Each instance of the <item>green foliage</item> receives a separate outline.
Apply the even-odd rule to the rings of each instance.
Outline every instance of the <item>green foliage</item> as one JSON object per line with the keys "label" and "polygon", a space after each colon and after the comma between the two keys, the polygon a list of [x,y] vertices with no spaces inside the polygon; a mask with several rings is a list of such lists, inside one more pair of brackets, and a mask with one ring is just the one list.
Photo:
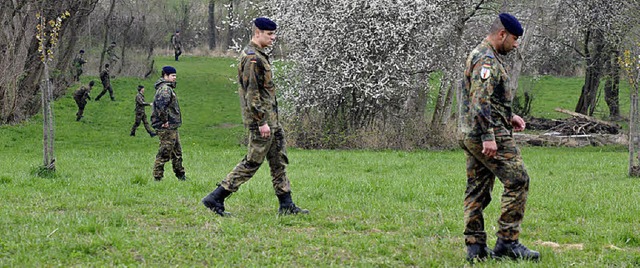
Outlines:
{"label": "green foliage", "polygon": [[[377,266],[460,267],[465,265],[464,256],[462,201],[465,184],[464,158],[461,151],[349,151],[290,149],[288,173],[292,181],[293,197],[299,206],[312,210],[307,216],[279,216],[266,162],[257,174],[225,203],[235,217],[221,219],[199,203],[244,155],[246,148],[238,143],[244,133],[235,92],[233,59],[211,59],[184,57],[179,63],[160,58],[158,67],[169,63],[178,69],[178,97],[184,113],[184,125],[180,132],[188,181],[182,182],[172,176],[169,163],[164,181],[153,181],[152,168],[159,142],[139,129],[136,137],[127,136],[133,121],[134,98],[137,84],[145,84],[147,101],[152,99],[154,79],[117,78],[113,80],[116,100],[89,101],[81,122],[75,122],[75,105],[70,94],[55,102],[57,171],[53,178],[42,178],[32,174],[32,167],[41,161],[40,116],[20,125],[0,127],[0,196],[4,197],[0,205],[0,266],[98,266],[198,267],[211,266],[274,267]],[[580,267],[635,266],[640,264],[639,208],[633,198],[640,194],[637,180],[626,177],[627,151],[623,147],[555,148],[524,148],[522,150],[532,181],[521,241],[544,255],[540,264],[490,261],[478,266],[495,267]],[[496,182],[492,203],[486,210],[486,227],[493,246],[499,211],[500,183]],[[561,92],[569,90],[550,85],[546,87]],[[547,106],[554,107],[563,100],[557,98]],[[95,98],[102,88],[96,87],[91,94]],[[552,78],[556,83],[571,79]]]}

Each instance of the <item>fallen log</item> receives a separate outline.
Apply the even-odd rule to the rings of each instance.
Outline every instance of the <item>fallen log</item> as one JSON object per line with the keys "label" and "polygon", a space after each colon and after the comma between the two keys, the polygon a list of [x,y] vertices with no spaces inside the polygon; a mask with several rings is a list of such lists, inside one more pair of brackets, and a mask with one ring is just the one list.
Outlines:
{"label": "fallen log", "polygon": [[586,115],[570,111],[565,109],[559,108],[555,108],[555,111],[562,113],[568,114],[574,117],[576,117],[590,121],[600,124],[608,126],[614,128],[619,128],[620,126],[616,124],[605,121]]}

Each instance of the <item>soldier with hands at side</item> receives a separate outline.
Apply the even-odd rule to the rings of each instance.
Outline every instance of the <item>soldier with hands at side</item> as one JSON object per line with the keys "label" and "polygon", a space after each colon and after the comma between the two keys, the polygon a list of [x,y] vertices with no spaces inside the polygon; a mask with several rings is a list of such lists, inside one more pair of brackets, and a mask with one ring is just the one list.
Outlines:
{"label": "soldier with hands at side", "polygon": [[[515,16],[502,12],[494,21],[487,36],[469,55],[466,62],[462,99],[463,111],[462,138],[459,143],[466,157],[467,184],[464,201],[465,242],[467,249],[467,260],[471,262],[484,260],[488,258],[501,258],[539,260],[541,254],[527,248],[519,242],[520,226],[524,216],[530,181],[522,157],[511,132],[524,130],[526,125],[523,119],[512,112],[512,100],[515,89],[508,87],[509,74],[507,72],[503,57],[518,46],[518,38],[525,32]],[[491,193],[497,176],[505,187],[501,199],[501,214],[498,220],[497,242],[492,252],[487,246],[487,237],[484,227],[483,211],[491,201]]]}
{"label": "soldier with hands at side", "polygon": [[176,69],[171,66],[164,66],[162,69],[162,76],[155,84],[156,91],[152,107],[151,124],[156,130],[160,143],[158,152],[154,163],[153,174],[155,180],[160,181],[163,177],[165,163],[171,160],[174,173],[178,179],[182,181],[186,180],[185,170],[183,166],[182,149],[178,129],[182,125],[182,120],[180,108],[175,90],[176,86]]}
{"label": "soldier with hands at side", "polygon": [[225,211],[224,200],[232,193],[237,191],[241,185],[251,179],[260,167],[266,157],[269,164],[272,180],[272,185],[279,202],[278,214],[308,214],[308,210],[297,207],[292,200],[290,182],[286,174],[286,167],[288,163],[285,135],[278,118],[276,91],[272,78],[272,72],[271,63],[265,49],[273,44],[276,37],[276,24],[269,19],[262,17],[255,19],[250,43],[244,48],[238,69],[239,95],[244,122],[250,131],[248,150],[246,155],[226,177],[219,183],[217,188],[203,199],[202,203],[211,210],[221,216],[227,216],[231,214]]}

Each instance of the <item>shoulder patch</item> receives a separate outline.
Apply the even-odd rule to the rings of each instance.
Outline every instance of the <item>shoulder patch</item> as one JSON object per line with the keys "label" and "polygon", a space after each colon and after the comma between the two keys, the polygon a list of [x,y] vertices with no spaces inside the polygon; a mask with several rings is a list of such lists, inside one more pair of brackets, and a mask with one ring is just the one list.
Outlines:
{"label": "shoulder patch", "polygon": [[492,65],[484,63],[486,64],[483,64],[481,69],[480,74],[481,79],[485,80],[489,78],[491,74],[491,66]]}

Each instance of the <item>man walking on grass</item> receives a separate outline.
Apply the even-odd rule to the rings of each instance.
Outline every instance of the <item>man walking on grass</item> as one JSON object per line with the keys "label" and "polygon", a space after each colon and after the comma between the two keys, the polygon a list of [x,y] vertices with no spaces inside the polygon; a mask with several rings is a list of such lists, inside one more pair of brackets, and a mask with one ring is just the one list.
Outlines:
{"label": "man walking on grass", "polygon": [[110,81],[110,73],[109,69],[110,65],[109,64],[105,64],[105,66],[100,75],[100,77],[103,87],[103,89],[100,94],[96,97],[95,101],[99,101],[102,96],[107,92],[109,92],[110,97],[112,101],[116,101],[113,94],[113,90]]}
{"label": "man walking on grass", "polygon": [[162,76],[155,84],[156,93],[155,94],[152,109],[151,122],[159,138],[159,149],[154,163],[153,174],[155,180],[160,181],[163,177],[165,163],[171,160],[174,172],[177,178],[182,181],[186,180],[185,170],[182,164],[182,151],[178,129],[182,124],[181,113],[177,97],[175,92],[176,84],[176,69],[171,66],[166,66],[162,68]]}
{"label": "man walking on grass", "polygon": [[145,106],[150,106],[150,103],[145,102],[144,94],[145,90],[144,86],[140,85],[138,87],[138,93],[136,96],[135,101],[136,105],[135,110],[135,120],[130,133],[130,136],[135,136],[136,129],[142,122],[146,130],[151,137],[157,136],[156,134],[151,128],[146,117]]}
{"label": "man walking on grass", "polygon": [[93,80],[89,82],[88,87],[82,86],[77,90],[74,92],[73,97],[78,107],[78,110],[76,114],[76,121],[80,121],[83,116],[84,110],[87,103],[87,100],[91,100],[90,94],[91,90],[94,85],[94,81]]}
{"label": "man walking on grass", "polygon": [[238,191],[239,187],[253,177],[266,157],[271,171],[272,184],[279,202],[279,214],[306,214],[310,212],[296,206],[292,200],[291,195],[290,182],[286,174],[286,168],[288,161],[283,129],[279,122],[275,87],[272,80],[271,63],[267,54],[265,48],[272,45],[276,37],[276,24],[269,19],[263,17],[255,19],[252,29],[252,39],[242,53],[242,58],[238,67],[239,94],[244,123],[250,130],[248,152],[242,161],[219,183],[217,188],[202,200],[203,204],[212,211],[222,216],[227,216],[231,214],[225,211],[224,200],[232,193]]}
{"label": "man walking on grass", "polygon": [[[512,136],[512,131],[521,131],[525,129],[525,121],[519,116],[512,113],[512,102],[514,89],[508,87],[509,76],[505,68],[503,56],[518,46],[517,40],[523,33],[523,29],[517,19],[510,14],[502,13],[492,24],[489,34],[467,57],[462,97],[463,105],[463,137],[460,144],[466,155],[467,184],[464,201],[465,243],[467,247],[467,260],[471,262],[484,260],[490,257],[533,260],[539,260],[540,256],[538,252],[530,250],[519,242],[520,226],[523,220],[529,187],[529,178],[520,153]],[[501,201],[501,214],[498,221],[497,242],[492,252],[487,246],[487,237],[484,227],[483,209],[491,202],[491,195],[496,175],[505,186]]]}

